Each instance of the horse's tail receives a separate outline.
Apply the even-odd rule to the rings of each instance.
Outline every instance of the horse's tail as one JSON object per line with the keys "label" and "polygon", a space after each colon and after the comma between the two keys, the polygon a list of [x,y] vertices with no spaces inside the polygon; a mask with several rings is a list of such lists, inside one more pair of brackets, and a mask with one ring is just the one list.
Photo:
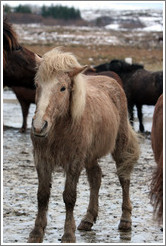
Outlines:
{"label": "horse's tail", "polygon": [[[137,161],[139,158],[140,150],[138,140],[138,135],[132,128],[129,122],[128,123],[128,134],[127,139],[120,150],[119,153],[116,150],[112,157],[115,159],[117,167],[117,172],[118,176],[123,177],[126,179],[130,179],[130,175],[134,167],[134,165]],[[120,141],[122,140],[123,136],[121,136]],[[123,137],[126,138],[126,136]]]}
{"label": "horse's tail", "polygon": [[151,203],[154,209],[154,214],[155,220],[156,218],[159,223],[162,221],[163,217],[163,151],[160,156],[160,158],[157,166],[155,171],[154,171],[151,183],[150,192],[150,197]]}

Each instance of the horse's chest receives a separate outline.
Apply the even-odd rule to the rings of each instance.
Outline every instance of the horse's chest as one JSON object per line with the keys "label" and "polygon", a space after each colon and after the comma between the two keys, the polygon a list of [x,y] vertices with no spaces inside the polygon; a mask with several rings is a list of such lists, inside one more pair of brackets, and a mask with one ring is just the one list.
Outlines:
{"label": "horse's chest", "polygon": [[[40,158],[50,165],[53,166],[62,166],[64,169],[66,165],[68,165],[77,159],[82,159],[84,155],[83,147],[81,143],[78,143],[78,139],[76,135],[76,137],[70,136],[65,137],[64,135],[61,136],[56,136],[56,138],[51,143],[48,141],[41,142],[40,146],[40,148],[38,144],[38,151]],[[34,149],[36,149],[35,143],[34,145]]]}

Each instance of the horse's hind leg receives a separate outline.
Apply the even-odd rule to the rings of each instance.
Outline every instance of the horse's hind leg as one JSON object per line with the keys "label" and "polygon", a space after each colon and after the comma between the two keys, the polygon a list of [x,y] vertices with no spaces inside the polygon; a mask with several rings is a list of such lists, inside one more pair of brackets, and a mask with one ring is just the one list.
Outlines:
{"label": "horse's hind leg", "polygon": [[122,195],[123,199],[122,204],[122,214],[119,226],[119,230],[131,230],[131,222],[132,224],[131,218],[132,208],[130,200],[129,193],[130,180],[120,177],[119,176],[119,180],[122,188]]}
{"label": "horse's hind leg", "polygon": [[124,231],[132,229],[131,228],[131,222],[132,224],[131,217],[132,207],[131,205],[129,193],[130,179],[130,175],[133,169],[133,166],[139,157],[139,149],[137,139],[134,132],[129,124],[129,132],[128,136],[124,134],[118,137],[116,146],[115,150],[113,154],[113,157],[116,163],[117,168],[117,172],[122,189],[122,213],[120,222],[119,227],[120,230],[124,230]]}
{"label": "horse's hind leg", "polygon": [[137,109],[138,116],[139,122],[139,128],[140,132],[144,132],[143,118],[142,109],[142,105],[136,105]]}
{"label": "horse's hind leg", "polygon": [[38,197],[38,210],[37,217],[36,217],[34,229],[32,231],[29,236],[28,243],[39,243],[43,242],[44,233],[47,222],[46,214],[48,209],[48,204],[50,195],[51,181],[51,174],[50,172],[45,170],[45,172],[38,170],[37,169],[38,175],[38,182],[39,180],[37,199]]}
{"label": "horse's hind leg", "polygon": [[87,173],[88,179],[90,186],[90,199],[89,204],[86,215],[85,215],[80,224],[78,227],[79,230],[91,230],[91,226],[92,227],[94,222],[95,222],[98,215],[98,196],[99,190],[101,183],[101,178],[102,174],[101,169],[98,164],[96,160],[90,168],[86,167],[86,171]]}
{"label": "horse's hind leg", "polygon": [[130,123],[133,127],[134,123],[134,104],[129,101],[128,102],[128,107],[129,117]]}

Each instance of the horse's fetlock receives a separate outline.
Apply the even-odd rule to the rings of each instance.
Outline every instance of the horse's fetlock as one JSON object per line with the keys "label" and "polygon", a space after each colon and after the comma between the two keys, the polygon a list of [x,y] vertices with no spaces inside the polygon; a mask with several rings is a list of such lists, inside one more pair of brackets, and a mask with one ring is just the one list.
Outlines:
{"label": "horse's fetlock", "polygon": [[132,209],[132,205],[130,204],[126,205],[122,205],[122,210],[127,212],[131,213]]}

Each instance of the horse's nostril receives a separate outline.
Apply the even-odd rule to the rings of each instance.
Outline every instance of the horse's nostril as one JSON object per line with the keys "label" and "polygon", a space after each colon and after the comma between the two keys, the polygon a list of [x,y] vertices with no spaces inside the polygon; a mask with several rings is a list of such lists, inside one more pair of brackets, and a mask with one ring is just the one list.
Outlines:
{"label": "horse's nostril", "polygon": [[32,123],[31,124],[33,128],[35,128],[34,125],[34,118],[32,118]]}
{"label": "horse's nostril", "polygon": [[48,122],[46,121],[44,121],[44,123],[42,127],[42,130],[46,129],[48,125]]}

